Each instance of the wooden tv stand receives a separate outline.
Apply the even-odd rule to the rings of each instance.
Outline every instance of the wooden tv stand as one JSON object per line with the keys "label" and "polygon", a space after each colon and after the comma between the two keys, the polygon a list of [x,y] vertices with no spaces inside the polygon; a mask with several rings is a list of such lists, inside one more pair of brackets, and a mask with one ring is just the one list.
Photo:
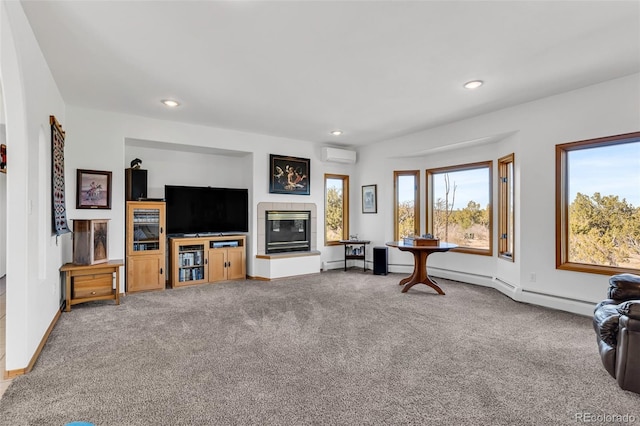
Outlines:
{"label": "wooden tv stand", "polygon": [[170,250],[170,286],[173,288],[191,285],[210,283],[246,278],[246,235],[225,235],[221,236],[173,237],[169,238]]}

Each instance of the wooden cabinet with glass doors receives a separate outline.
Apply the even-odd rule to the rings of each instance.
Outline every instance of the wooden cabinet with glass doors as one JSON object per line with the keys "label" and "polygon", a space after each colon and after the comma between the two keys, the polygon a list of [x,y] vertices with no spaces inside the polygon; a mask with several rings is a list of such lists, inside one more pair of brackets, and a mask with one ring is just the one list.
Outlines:
{"label": "wooden cabinet with glass doors", "polygon": [[133,292],[151,290],[161,290],[165,288],[165,247],[166,243],[165,228],[165,202],[159,201],[126,201],[126,292]]}
{"label": "wooden cabinet with glass doors", "polygon": [[171,277],[170,284],[172,288],[204,283],[208,282],[207,269],[207,261],[205,247],[206,240],[196,238],[170,238],[170,255]]}

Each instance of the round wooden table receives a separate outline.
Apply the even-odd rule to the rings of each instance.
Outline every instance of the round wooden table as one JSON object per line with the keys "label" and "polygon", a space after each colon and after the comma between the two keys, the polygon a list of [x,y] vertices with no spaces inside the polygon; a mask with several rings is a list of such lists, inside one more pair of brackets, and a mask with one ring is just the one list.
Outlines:
{"label": "round wooden table", "polygon": [[427,257],[431,254],[437,252],[445,252],[458,247],[458,245],[440,241],[438,245],[428,246],[421,246],[405,244],[401,241],[386,242],[387,246],[397,248],[402,251],[406,251],[411,252],[414,256],[414,270],[411,276],[401,280],[399,285],[404,285],[402,292],[407,292],[414,284],[424,284],[434,289],[439,294],[444,295],[443,290],[428,276],[427,269]]}

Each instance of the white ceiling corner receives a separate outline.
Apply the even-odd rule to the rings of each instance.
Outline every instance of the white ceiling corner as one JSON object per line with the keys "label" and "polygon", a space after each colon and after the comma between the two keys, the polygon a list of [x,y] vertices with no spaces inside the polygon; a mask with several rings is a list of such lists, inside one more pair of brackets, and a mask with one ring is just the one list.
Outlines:
{"label": "white ceiling corner", "polygon": [[[71,105],[236,130],[349,147],[373,143],[551,95],[640,72],[640,1],[365,1],[102,1],[22,0],[23,7],[65,102]],[[473,91],[462,89],[462,83],[474,79],[483,79],[486,85]],[[182,106],[169,110],[159,103],[165,97],[180,101]],[[345,131],[339,138],[328,135],[336,127]]]}

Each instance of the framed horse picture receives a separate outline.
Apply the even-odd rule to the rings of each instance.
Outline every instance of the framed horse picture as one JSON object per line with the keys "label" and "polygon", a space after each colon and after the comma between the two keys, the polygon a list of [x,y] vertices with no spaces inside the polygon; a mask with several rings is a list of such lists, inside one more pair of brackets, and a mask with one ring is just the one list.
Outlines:
{"label": "framed horse picture", "polygon": [[101,171],[77,169],[76,209],[111,209],[111,184],[112,172],[108,171]]}

